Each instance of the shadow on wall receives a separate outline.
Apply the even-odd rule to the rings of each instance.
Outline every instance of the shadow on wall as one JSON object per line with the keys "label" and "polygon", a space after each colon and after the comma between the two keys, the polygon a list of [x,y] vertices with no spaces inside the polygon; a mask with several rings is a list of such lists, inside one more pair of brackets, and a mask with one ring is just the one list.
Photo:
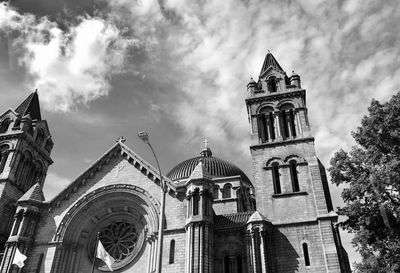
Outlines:
{"label": "shadow on wall", "polygon": [[[52,264],[52,261],[46,263],[45,257],[46,257],[55,253],[49,253],[49,242],[53,242],[53,237],[56,231],[56,224],[53,217],[49,217],[49,213],[47,211],[41,215],[41,219],[38,224],[36,230],[46,230],[46,232],[43,232],[36,235],[34,247],[31,250],[32,256],[27,259],[27,263],[26,267],[31,268],[37,270],[34,272],[50,272]],[[55,245],[51,247],[55,247]],[[54,251],[55,249],[51,250]]]}
{"label": "shadow on wall", "polygon": [[272,255],[273,255],[272,260],[273,262],[274,272],[280,272],[291,273],[298,272],[299,268],[299,256],[298,254],[289,241],[288,238],[275,227],[273,227],[273,234],[272,238],[273,242]]}

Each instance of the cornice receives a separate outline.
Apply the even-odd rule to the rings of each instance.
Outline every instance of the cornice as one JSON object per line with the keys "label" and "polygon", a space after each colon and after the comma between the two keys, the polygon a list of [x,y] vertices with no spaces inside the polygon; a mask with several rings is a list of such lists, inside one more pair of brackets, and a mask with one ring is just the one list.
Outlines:
{"label": "cornice", "polygon": [[301,89],[299,90],[286,92],[274,94],[267,94],[263,96],[260,96],[248,98],[245,99],[246,104],[251,105],[258,102],[267,101],[274,101],[283,99],[288,98],[299,97],[297,96],[305,97],[305,93],[306,91],[305,89]]}
{"label": "cornice", "polygon": [[299,143],[304,142],[314,142],[314,137],[304,137],[306,138],[290,139],[281,141],[265,143],[261,144],[252,145],[250,146],[250,150],[253,150],[261,148],[266,148],[284,145],[289,144]]}

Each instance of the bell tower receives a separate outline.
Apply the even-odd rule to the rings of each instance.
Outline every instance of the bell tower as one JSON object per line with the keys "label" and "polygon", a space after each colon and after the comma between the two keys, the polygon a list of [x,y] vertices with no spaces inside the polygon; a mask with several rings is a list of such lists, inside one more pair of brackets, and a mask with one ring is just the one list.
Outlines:
{"label": "bell tower", "polygon": [[9,109],[0,115],[0,253],[4,252],[5,243],[9,237],[11,230],[17,206],[17,201],[35,184],[42,186],[49,166],[53,162],[50,156],[53,145],[47,122],[41,118],[38,93],[33,91],[16,109]]}
{"label": "bell tower", "polygon": [[274,251],[271,263],[271,272],[350,272],[346,265],[345,259],[339,259],[346,253],[341,245],[338,232],[335,226],[338,216],[333,210],[329,189],[324,167],[316,156],[313,137],[311,133],[306,106],[306,90],[301,87],[300,76],[294,73],[289,77],[270,52],[266,55],[257,83],[252,78],[247,87],[248,95],[246,103],[251,130],[251,150],[255,191],[258,211],[272,222],[273,228],[272,242]]}

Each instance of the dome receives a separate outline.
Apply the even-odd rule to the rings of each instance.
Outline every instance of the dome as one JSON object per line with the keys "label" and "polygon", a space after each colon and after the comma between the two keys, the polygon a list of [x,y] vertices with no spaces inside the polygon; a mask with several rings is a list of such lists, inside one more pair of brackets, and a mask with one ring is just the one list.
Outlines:
{"label": "dome", "polygon": [[207,148],[200,152],[200,156],[189,159],[184,161],[177,165],[168,172],[167,176],[173,181],[175,181],[188,178],[201,160],[203,162],[205,169],[211,176],[216,177],[224,177],[235,176],[240,175],[243,180],[251,184],[250,180],[242,170],[233,164],[229,162],[219,158],[213,157],[210,148]]}

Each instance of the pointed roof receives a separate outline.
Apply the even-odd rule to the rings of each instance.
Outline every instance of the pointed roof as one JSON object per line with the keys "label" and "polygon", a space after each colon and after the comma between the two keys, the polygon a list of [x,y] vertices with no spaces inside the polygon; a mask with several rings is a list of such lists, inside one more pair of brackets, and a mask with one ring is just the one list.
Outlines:
{"label": "pointed roof", "polygon": [[259,212],[257,211],[255,211],[248,220],[247,223],[262,222],[267,221],[268,223],[268,219]]}
{"label": "pointed roof", "polygon": [[279,70],[284,71],[277,61],[276,60],[272,54],[273,53],[268,52],[265,58],[260,74],[261,75],[270,67],[272,67]]}
{"label": "pointed roof", "polygon": [[211,175],[207,172],[203,163],[201,159],[191,174],[188,180],[188,181],[192,180],[205,179],[211,179]]}
{"label": "pointed roof", "polygon": [[41,202],[45,200],[44,195],[42,190],[42,186],[38,183],[37,183],[31,187],[18,201],[19,202],[30,201]]}
{"label": "pointed roof", "polygon": [[39,102],[39,99],[37,91],[36,91],[32,93],[17,107],[15,111],[16,112],[22,116],[24,116],[28,114],[30,114],[31,118],[34,119],[41,120],[41,114]]}

